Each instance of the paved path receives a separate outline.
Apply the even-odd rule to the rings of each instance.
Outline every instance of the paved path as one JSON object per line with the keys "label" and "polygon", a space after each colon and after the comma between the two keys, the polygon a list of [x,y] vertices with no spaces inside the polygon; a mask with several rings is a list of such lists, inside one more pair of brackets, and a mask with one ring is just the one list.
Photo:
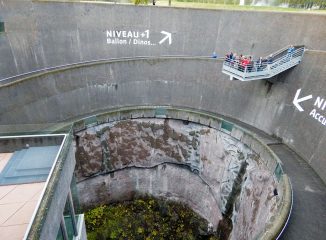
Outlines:
{"label": "paved path", "polygon": [[293,211],[288,225],[281,238],[283,240],[319,240],[326,239],[326,186],[310,166],[294,152],[281,143],[280,145],[270,145],[271,149],[275,152],[284,164],[283,169],[288,175],[290,177],[293,189]]}

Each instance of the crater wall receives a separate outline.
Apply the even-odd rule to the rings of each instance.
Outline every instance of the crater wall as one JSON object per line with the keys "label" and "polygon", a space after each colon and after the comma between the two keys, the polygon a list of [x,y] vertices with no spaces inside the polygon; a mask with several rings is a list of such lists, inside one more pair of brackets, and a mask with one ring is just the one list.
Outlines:
{"label": "crater wall", "polygon": [[[137,195],[148,194],[173,200],[184,202],[210,222],[215,230],[222,219],[222,213],[233,220],[233,230],[230,239],[251,239],[256,237],[264,231],[267,223],[271,224],[273,215],[278,215],[284,203],[283,192],[283,180],[279,183],[274,173],[275,162],[271,159],[262,159],[259,155],[268,156],[261,153],[256,153],[237,139],[226,133],[214,129],[190,122],[170,119],[146,119],[145,118],[101,124],[76,133],[76,157],[77,161],[76,170],[79,192],[83,206],[87,208],[98,205],[117,201],[130,200]],[[245,162],[247,166],[242,180],[238,177],[241,167]],[[233,193],[235,186],[242,190],[237,194]],[[230,213],[226,214],[228,206],[232,206]],[[281,193],[276,197],[274,193],[275,189]],[[229,199],[235,199],[234,203]]]}

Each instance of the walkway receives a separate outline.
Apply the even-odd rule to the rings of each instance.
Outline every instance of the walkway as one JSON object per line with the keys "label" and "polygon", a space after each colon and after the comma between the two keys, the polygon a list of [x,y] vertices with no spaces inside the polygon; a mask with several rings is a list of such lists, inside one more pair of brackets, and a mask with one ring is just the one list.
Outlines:
{"label": "walkway", "polygon": [[270,145],[271,149],[275,152],[284,164],[283,169],[285,173],[287,173],[291,180],[293,189],[293,208],[289,223],[281,238],[283,240],[318,240],[325,239],[326,233],[326,186],[310,166],[294,152],[281,143],[280,145]]}
{"label": "walkway", "polygon": [[301,62],[304,52],[304,46],[298,46],[292,47],[288,46],[272,54],[268,57],[262,58],[259,60],[255,59],[251,60],[247,55],[243,60],[236,60],[233,58],[226,58],[223,64],[222,72],[230,76],[230,80],[236,79],[242,81],[248,81],[266,79],[270,78],[293,67],[297,65]]}

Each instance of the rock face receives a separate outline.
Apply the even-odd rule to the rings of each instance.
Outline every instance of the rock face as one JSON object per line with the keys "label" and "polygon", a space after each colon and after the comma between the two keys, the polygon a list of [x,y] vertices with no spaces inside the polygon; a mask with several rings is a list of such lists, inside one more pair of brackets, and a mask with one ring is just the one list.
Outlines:
{"label": "rock face", "polygon": [[[274,179],[258,155],[242,143],[225,133],[205,126],[184,121],[163,119],[136,119],[104,124],[87,129],[76,134],[76,156],[77,162],[76,173],[81,202],[84,207],[88,208],[101,204],[132,199],[136,194],[147,194],[179,201],[186,203],[195,211],[208,220],[216,230],[219,225],[230,230],[226,237],[233,239],[252,239],[261,231],[277,209],[277,198],[273,196],[277,185]],[[225,220],[226,214],[229,220]]]}
{"label": "rock face", "polygon": [[76,172],[79,179],[81,179],[96,174],[133,166],[149,167],[160,163],[167,162],[189,164],[200,167],[199,154],[199,140],[201,129],[197,126],[187,127],[180,121],[174,121],[153,119],[151,120],[143,120],[123,121],[112,124],[106,124],[99,127],[93,128],[78,134],[76,137],[76,157],[79,158]]}

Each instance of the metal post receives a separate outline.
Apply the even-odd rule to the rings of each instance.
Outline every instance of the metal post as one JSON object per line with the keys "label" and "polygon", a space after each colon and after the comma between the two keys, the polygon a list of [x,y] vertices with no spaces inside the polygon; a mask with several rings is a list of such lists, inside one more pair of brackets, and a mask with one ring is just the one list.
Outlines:
{"label": "metal post", "polygon": [[73,227],[74,235],[77,236],[78,234],[77,225],[74,208],[71,192],[71,191],[69,188],[68,199],[70,211]]}
{"label": "metal post", "polygon": [[61,220],[60,225],[60,229],[62,233],[63,237],[64,240],[69,240],[67,231],[65,223],[64,217],[63,214]]}

